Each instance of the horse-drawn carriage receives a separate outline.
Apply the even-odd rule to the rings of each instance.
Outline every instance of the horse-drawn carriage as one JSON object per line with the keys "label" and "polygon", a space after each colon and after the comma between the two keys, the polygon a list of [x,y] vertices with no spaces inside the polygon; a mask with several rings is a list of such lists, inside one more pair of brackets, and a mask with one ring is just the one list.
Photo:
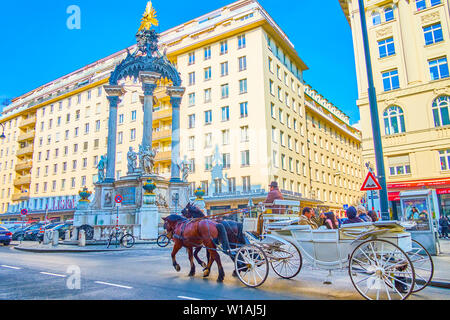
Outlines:
{"label": "horse-drawn carriage", "polygon": [[[308,260],[314,267],[327,270],[347,269],[354,288],[366,299],[406,299],[411,293],[419,291],[426,287],[431,281],[434,269],[431,256],[422,245],[411,239],[411,235],[397,221],[384,221],[372,223],[348,224],[337,230],[317,229],[313,231],[309,225],[297,225],[300,202],[276,200],[274,205],[284,207],[282,214],[272,214],[270,206],[264,205],[259,208],[258,218],[244,217],[242,232],[246,241],[238,241],[231,246],[223,243],[214,243],[215,248],[209,251],[213,253],[219,250],[229,255],[234,261],[234,273],[244,285],[251,287],[257,287],[263,284],[268,277],[270,266],[278,276],[288,279],[295,277],[301,270],[304,259]],[[212,263],[208,257],[208,273]],[[221,278],[220,266],[219,262],[219,278]],[[218,217],[205,217],[211,220]]]}

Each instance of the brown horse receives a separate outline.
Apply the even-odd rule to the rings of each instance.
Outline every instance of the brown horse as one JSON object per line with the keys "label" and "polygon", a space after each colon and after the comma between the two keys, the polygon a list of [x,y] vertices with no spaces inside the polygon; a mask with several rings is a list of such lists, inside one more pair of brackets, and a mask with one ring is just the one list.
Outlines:
{"label": "brown horse", "polygon": [[172,253],[172,261],[175,269],[178,273],[181,269],[176,260],[176,253],[183,247],[187,248],[191,268],[188,276],[195,276],[195,265],[193,261],[193,248],[205,246],[208,251],[209,255],[208,263],[205,267],[203,277],[209,277],[212,264],[215,260],[218,266],[219,275],[217,281],[221,283],[224,279],[225,275],[221,262],[219,254],[216,250],[218,244],[220,243],[224,252],[230,254],[230,248],[225,229],[222,225],[208,219],[190,220],[178,215],[170,215],[164,218],[164,229],[167,231],[168,237],[174,239],[174,245]]}
{"label": "brown horse", "polygon": [[[220,224],[222,224],[225,228],[230,247],[232,249],[240,248],[242,246],[249,243],[243,233],[243,224],[236,222],[232,220],[224,220],[220,218],[214,220]],[[181,212],[184,217],[189,219],[202,218],[207,217],[200,209],[190,203],[187,204],[187,205]],[[205,269],[206,265],[198,256],[199,251],[203,248],[201,246],[194,249],[194,257],[199,265],[200,265]],[[234,261],[234,254],[229,254],[230,258]],[[207,250],[207,258],[209,261],[209,254]],[[235,270],[232,276],[236,276]]]}

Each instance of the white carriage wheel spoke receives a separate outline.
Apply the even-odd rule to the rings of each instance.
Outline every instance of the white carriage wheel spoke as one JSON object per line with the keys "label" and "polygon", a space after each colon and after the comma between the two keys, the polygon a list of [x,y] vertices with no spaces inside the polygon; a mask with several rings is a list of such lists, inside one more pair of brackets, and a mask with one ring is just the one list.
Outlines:
{"label": "white carriage wheel spoke", "polygon": [[354,257],[353,256],[353,260],[355,260],[358,264],[359,265],[362,267],[362,264],[364,264],[368,266],[368,267],[372,266],[372,265],[359,260],[360,259],[358,259]]}
{"label": "white carriage wheel spoke", "polygon": [[262,281],[263,279],[263,278],[259,273],[255,267],[255,272]]}
{"label": "white carriage wheel spoke", "polygon": [[380,290],[381,289],[377,288],[376,300],[378,301],[379,300],[379,296]]}
{"label": "white carriage wheel spoke", "polygon": [[373,247],[373,242],[370,242],[369,244],[372,252],[374,256],[374,260],[375,260],[377,266],[381,265],[380,264],[379,259],[378,261],[377,254],[376,255],[375,251]]}
{"label": "white carriage wheel spoke", "polygon": [[430,272],[430,269],[423,268],[414,266],[415,271],[417,269]]}
{"label": "white carriage wheel spoke", "polygon": [[394,264],[392,264],[388,266],[385,268],[383,269],[387,270],[390,270],[396,267],[405,263],[405,261],[408,265],[408,261],[404,259],[402,260],[401,261]]}
{"label": "white carriage wheel spoke", "polygon": [[383,281],[383,282],[386,292],[387,295],[389,300],[392,300],[389,292],[389,289],[385,281]]}
{"label": "white carriage wheel spoke", "polygon": [[393,251],[392,250],[389,256],[385,261],[382,266],[384,268],[386,264],[390,261],[395,253],[396,250]]}
{"label": "white carriage wheel spoke", "polygon": [[364,251],[364,250],[361,249],[361,246],[359,249],[369,261],[375,261],[368,256],[367,255]]}
{"label": "white carriage wheel spoke", "polygon": [[420,274],[416,273],[415,274],[416,280],[418,276],[420,278],[424,281],[425,281],[426,284],[428,281],[428,279],[423,278]]}
{"label": "white carriage wheel spoke", "polygon": [[257,281],[256,280],[256,276],[254,271],[256,270],[257,269],[253,270],[252,274],[253,274],[254,283],[256,286]]}
{"label": "white carriage wheel spoke", "polygon": [[357,282],[354,283],[357,284],[358,284],[363,281],[368,279],[369,278],[373,276],[371,275],[370,275],[366,277],[357,281]]}
{"label": "white carriage wheel spoke", "polygon": [[395,284],[394,282],[392,287],[399,296],[403,299],[404,297],[397,289],[395,286]]}

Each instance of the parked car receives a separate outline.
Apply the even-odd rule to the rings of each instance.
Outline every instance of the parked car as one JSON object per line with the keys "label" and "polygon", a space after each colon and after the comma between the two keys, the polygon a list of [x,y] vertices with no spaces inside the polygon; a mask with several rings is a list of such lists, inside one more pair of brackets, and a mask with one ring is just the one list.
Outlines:
{"label": "parked car", "polygon": [[30,230],[39,229],[42,224],[43,226],[43,223],[39,222],[23,227],[25,228],[20,228],[18,229],[13,233],[12,240],[20,240],[25,238],[25,233]]}
{"label": "parked car", "polygon": [[[70,229],[72,227],[72,223],[63,223],[65,224],[60,224],[53,227],[49,230],[57,231],[59,234],[59,239],[64,240],[65,240],[65,235],[66,231]],[[41,242],[43,241],[44,234],[43,233],[39,233],[37,237],[37,240]]]}
{"label": "parked car", "polygon": [[8,246],[10,243],[12,239],[12,232],[6,228],[4,227],[0,227],[0,243],[3,243],[3,245]]}
{"label": "parked car", "polygon": [[[40,234],[41,228],[41,227],[37,227],[39,228],[31,229],[25,232],[24,239],[25,240],[29,240],[34,241],[38,240],[38,235]],[[52,228],[60,224],[59,222],[57,223],[52,223],[44,225],[42,227],[42,230],[47,230]]]}

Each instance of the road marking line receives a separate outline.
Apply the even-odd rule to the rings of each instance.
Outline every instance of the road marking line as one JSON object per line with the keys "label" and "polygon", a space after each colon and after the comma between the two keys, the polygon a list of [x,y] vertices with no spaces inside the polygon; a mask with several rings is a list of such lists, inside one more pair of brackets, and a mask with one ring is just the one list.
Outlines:
{"label": "road marking line", "polygon": [[10,266],[6,265],[1,265],[1,267],[13,269],[23,269],[19,267]]}
{"label": "road marking line", "polygon": [[66,277],[66,275],[57,274],[44,272],[39,272],[42,274],[54,276],[61,277]]}
{"label": "road marking line", "polygon": [[95,281],[95,283],[107,285],[112,286],[128,289],[132,289],[132,287],[121,285],[110,283],[99,281]]}
{"label": "road marking line", "polygon": [[178,298],[189,300],[201,300],[203,299],[189,297],[185,296],[178,296]]}

